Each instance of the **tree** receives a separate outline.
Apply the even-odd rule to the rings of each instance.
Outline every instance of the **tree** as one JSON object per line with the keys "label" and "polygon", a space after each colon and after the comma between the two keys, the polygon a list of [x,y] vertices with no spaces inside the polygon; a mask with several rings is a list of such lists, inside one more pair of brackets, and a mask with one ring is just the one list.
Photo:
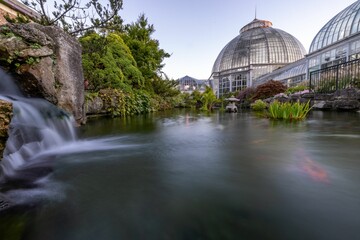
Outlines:
{"label": "tree", "polygon": [[143,88],[144,80],[143,76],[136,66],[136,63],[129,49],[124,42],[120,35],[113,33],[111,33],[106,36],[101,36],[94,32],[86,35],[80,38],[80,42],[83,48],[83,56],[82,54],[83,61],[84,77],[89,83],[89,87],[94,90],[98,90],[104,88],[120,88],[124,90],[131,91],[132,87],[138,89]]}
{"label": "tree", "polygon": [[174,97],[180,94],[180,92],[177,87],[178,86],[178,82],[174,80],[164,80],[160,78],[157,78],[152,81],[152,84],[154,92],[154,93],[164,98],[167,98]]}
{"label": "tree", "polygon": [[213,91],[210,87],[207,86],[205,91],[202,95],[201,100],[203,104],[201,110],[210,111],[211,111],[214,105],[217,101],[217,99]]}
{"label": "tree", "polygon": [[125,28],[124,40],[127,45],[130,49],[140,71],[145,79],[145,83],[147,88],[152,88],[152,82],[159,78],[159,76],[162,72],[162,68],[164,67],[163,60],[171,56],[159,47],[159,41],[152,38],[151,36],[155,31],[154,26],[148,23],[148,19],[146,18],[144,14],[141,14],[136,22],[126,25]]}
{"label": "tree", "polygon": [[[64,30],[72,35],[77,35],[81,33],[92,29],[111,28],[122,25],[122,19],[118,16],[118,12],[122,9],[123,0],[107,0],[108,2],[104,7],[99,0],[89,0],[86,2],[81,2],[81,0],[27,0],[20,0],[26,5],[32,9],[40,15],[39,23],[43,25],[54,25],[62,27]],[[49,6],[52,2],[53,6]],[[52,9],[50,13],[49,8]]]}

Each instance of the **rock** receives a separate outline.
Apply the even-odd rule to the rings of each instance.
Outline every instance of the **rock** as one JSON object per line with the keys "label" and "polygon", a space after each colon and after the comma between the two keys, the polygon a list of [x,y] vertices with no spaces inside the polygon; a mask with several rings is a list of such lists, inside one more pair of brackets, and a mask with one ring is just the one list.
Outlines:
{"label": "rock", "polygon": [[314,93],[305,93],[301,95],[301,98],[310,99],[314,99]]}
{"label": "rock", "polygon": [[85,103],[85,108],[86,114],[92,115],[106,113],[104,106],[103,99],[99,97],[95,97],[91,99],[87,99]]}
{"label": "rock", "polygon": [[359,101],[355,100],[335,100],[333,104],[333,108],[337,110],[355,110],[359,109],[360,106]]}
{"label": "rock", "polygon": [[0,35],[0,52],[5,53],[8,55],[15,55],[15,51],[20,51],[27,48],[28,46],[23,40],[16,37],[9,37],[11,38],[1,37]]}
{"label": "rock", "polygon": [[314,100],[325,101],[332,100],[334,98],[334,94],[315,94],[314,96]]}
{"label": "rock", "polygon": [[340,99],[356,99],[357,95],[357,90],[353,88],[348,88],[350,89],[343,89],[339,90],[334,94],[335,98]]}
{"label": "rock", "polygon": [[289,96],[290,100],[290,102],[296,102],[300,100],[301,98],[299,94],[294,94]]}
{"label": "rock", "polygon": [[279,97],[274,97],[274,100],[276,100],[283,103],[288,102],[290,102],[290,98],[285,96],[277,96]]}
{"label": "rock", "polygon": [[333,108],[332,107],[332,103],[328,101],[320,100],[314,100],[313,107],[313,109],[321,109],[325,110]]}
{"label": "rock", "polygon": [[18,71],[21,75],[27,81],[21,81],[22,90],[24,91],[33,97],[37,97],[44,98],[56,105],[58,104],[58,97],[57,99],[58,91],[54,83],[55,79],[53,68],[49,67],[53,65],[53,61],[50,57],[46,57],[40,59],[38,64],[24,64],[19,67]]}
{"label": "rock", "polygon": [[43,57],[50,56],[54,54],[53,50],[45,46],[38,49],[27,49],[21,50],[18,54],[19,57]]}
{"label": "rock", "polygon": [[11,119],[13,112],[12,105],[11,103],[0,99],[0,159],[2,158],[4,149],[5,149],[6,143],[8,136],[8,130]]}
{"label": "rock", "polygon": [[26,24],[7,24],[6,27],[8,27],[10,31],[18,36],[19,36],[27,42],[32,43],[37,43],[43,46],[47,46],[51,47],[55,45],[54,44],[53,39],[48,36],[48,35],[37,28],[35,27],[40,24],[33,23],[30,23]]}
{"label": "rock", "polygon": [[6,64],[9,69],[15,70],[18,75],[18,81],[22,90],[29,96],[44,98],[73,115],[78,123],[85,123],[84,102],[84,80],[82,66],[81,51],[82,51],[80,43],[76,39],[69,35],[59,28],[54,26],[44,26],[34,23],[26,24],[11,24],[5,25],[0,28],[0,37],[0,52],[2,60],[2,65]]}
{"label": "rock", "polygon": [[360,100],[360,89],[358,89],[356,94],[356,98],[359,102]]}

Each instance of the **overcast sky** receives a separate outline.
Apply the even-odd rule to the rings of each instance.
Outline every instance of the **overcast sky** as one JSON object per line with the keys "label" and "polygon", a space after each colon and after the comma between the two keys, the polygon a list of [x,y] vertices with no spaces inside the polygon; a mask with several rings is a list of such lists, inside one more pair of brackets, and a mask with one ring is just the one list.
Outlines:
{"label": "overcast sky", "polygon": [[247,0],[124,0],[123,10],[119,13],[126,23],[135,22],[140,13],[144,13],[156,30],[153,37],[159,40],[161,48],[171,54],[170,58],[165,61],[166,65],[163,70],[170,78],[177,79],[186,75],[199,79],[207,79],[211,74],[213,63],[224,46],[239,34],[240,29],[255,18],[255,7],[257,14],[257,18],[271,21],[274,28],[282,29],[298,39],[308,52],[312,40],[320,29],[333,17],[339,12],[356,1],[351,0]]}

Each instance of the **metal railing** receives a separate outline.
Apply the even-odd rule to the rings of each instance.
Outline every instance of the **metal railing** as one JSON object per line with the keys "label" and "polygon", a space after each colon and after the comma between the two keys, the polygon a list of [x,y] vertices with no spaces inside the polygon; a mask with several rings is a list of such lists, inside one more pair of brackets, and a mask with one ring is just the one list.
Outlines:
{"label": "metal railing", "polygon": [[316,93],[332,93],[338,90],[357,87],[360,88],[360,59],[356,59],[348,62],[343,63],[333,66],[310,72],[310,90]]}

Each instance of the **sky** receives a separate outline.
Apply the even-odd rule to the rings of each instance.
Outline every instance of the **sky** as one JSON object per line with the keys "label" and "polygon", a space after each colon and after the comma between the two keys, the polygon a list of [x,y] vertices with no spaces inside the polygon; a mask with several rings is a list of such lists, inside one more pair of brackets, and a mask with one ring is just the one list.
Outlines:
{"label": "sky", "polygon": [[210,77],[213,65],[218,55],[225,45],[238,35],[241,28],[255,18],[255,11],[257,19],[268,20],[273,23],[273,28],[277,28],[285,31],[297,38],[304,46],[307,52],[313,39],[320,29],[334,16],[348,6],[356,1],[352,0],[228,0],[123,0],[123,10],[119,13],[125,23],[135,22],[140,14],[144,13],[156,31],[152,36],[159,41],[161,47],[172,56],[164,61],[165,65],[163,71],[172,79],[177,79],[187,75],[199,79],[206,79]]}

